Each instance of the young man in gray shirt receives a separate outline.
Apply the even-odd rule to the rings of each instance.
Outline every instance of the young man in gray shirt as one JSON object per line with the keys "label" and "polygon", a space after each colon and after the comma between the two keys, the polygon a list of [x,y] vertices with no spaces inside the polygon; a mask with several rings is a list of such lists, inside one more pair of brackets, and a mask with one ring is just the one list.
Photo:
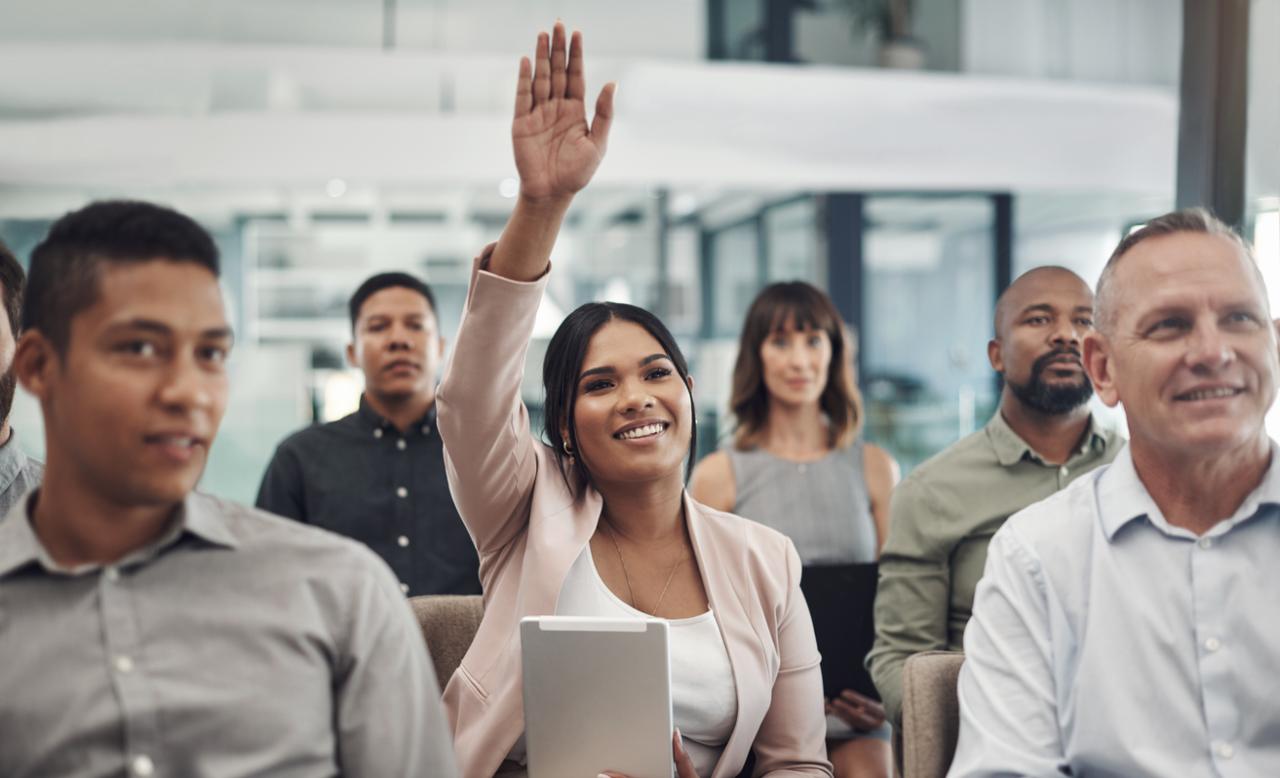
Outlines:
{"label": "young man in gray shirt", "polygon": [[227,401],[226,360],[232,341],[219,288],[217,251],[207,233],[189,218],[164,208],[137,202],[102,202],[60,218],[34,252],[15,369],[21,384],[39,400],[45,422],[47,462],[44,484],[0,523],[0,773],[10,778],[104,775],[210,777],[454,776],[457,772],[425,643],[390,571],[362,545],[194,491]]}

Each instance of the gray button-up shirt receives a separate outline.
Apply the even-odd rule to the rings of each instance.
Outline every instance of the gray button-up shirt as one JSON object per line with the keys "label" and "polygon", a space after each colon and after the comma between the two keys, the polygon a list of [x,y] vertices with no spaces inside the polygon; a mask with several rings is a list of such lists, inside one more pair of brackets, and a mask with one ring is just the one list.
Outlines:
{"label": "gray button-up shirt", "polygon": [[159,540],[110,566],[86,565],[67,570],[52,560],[33,531],[25,501],[0,524],[0,774],[9,778],[57,776],[171,776],[175,778],[378,776],[455,776],[456,770],[434,673],[420,631],[391,573],[366,548],[337,536],[205,495],[188,495],[168,532]]}
{"label": "gray button-up shirt", "polygon": [[16,442],[16,430],[12,429],[8,439],[0,448],[0,517],[6,516],[21,499],[40,485],[45,467],[42,463],[27,456]]}
{"label": "gray button-up shirt", "polygon": [[481,593],[476,549],[453,503],[445,472],[442,443],[436,429],[434,408],[403,433],[373,410],[362,396],[359,410],[337,421],[301,430],[282,441],[266,470],[256,502],[259,508],[336,532],[365,543],[388,563],[406,595]]}
{"label": "gray button-up shirt", "polygon": [[1280,447],[1272,444],[1270,467],[1263,480],[1232,515],[1201,536],[1169,523],[1142,483],[1126,448],[1110,466],[1083,477],[1065,490],[1013,516],[994,536],[965,638],[966,660],[959,678],[960,736],[950,775],[965,778],[1004,776],[1280,776],[1280,618],[1280,564]]}

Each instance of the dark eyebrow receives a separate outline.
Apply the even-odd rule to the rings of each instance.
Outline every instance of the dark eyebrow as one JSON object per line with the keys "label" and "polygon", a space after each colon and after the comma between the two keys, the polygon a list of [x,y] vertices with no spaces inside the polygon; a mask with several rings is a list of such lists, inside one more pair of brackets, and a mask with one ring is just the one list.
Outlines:
{"label": "dark eyebrow", "polygon": [[1074,308],[1074,312],[1080,313],[1084,313],[1093,314],[1093,306],[1077,306]]}
{"label": "dark eyebrow", "polygon": [[[577,380],[580,381],[588,376],[606,374],[613,374],[617,372],[615,368],[611,366],[603,366],[601,367],[591,368],[582,372]],[[659,360],[670,360],[670,357],[664,353],[655,353],[644,358],[638,363],[640,367],[645,366]]]}
{"label": "dark eyebrow", "polygon": [[1055,311],[1053,307],[1046,303],[1038,303],[1026,307],[1021,311],[1020,316],[1024,316],[1032,312],[1037,312],[1054,313]]}
{"label": "dark eyebrow", "polygon": [[[134,319],[111,325],[111,330],[139,330],[167,337],[171,337],[175,333],[171,327],[161,322],[147,319]],[[207,329],[200,333],[199,337],[207,339],[212,338],[234,339],[232,328],[224,326]]]}

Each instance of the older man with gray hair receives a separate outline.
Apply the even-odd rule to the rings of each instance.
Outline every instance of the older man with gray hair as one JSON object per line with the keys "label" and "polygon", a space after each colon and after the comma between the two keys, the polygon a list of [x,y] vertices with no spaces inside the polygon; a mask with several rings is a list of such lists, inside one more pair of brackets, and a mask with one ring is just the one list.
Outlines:
{"label": "older man with gray hair", "polygon": [[951,776],[1062,775],[1280,775],[1280,707],[1275,700],[1276,667],[1280,667],[1280,620],[1275,618],[1280,576],[1280,464],[1263,424],[1280,380],[1280,350],[1264,284],[1248,245],[1214,217],[1197,208],[1161,216],[1122,240],[1103,271],[1096,294],[1096,328],[1084,341],[1084,362],[1102,402],[1125,407],[1131,443],[1112,463],[1012,517],[993,538],[965,638],[966,661],[959,683],[962,724]]}

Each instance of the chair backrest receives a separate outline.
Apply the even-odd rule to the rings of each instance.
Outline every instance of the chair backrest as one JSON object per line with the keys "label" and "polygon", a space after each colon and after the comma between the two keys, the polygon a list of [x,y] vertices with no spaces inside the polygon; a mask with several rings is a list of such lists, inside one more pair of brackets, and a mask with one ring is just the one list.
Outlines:
{"label": "chair backrest", "polygon": [[903,706],[902,710],[903,778],[943,778],[947,773],[955,752],[960,720],[957,683],[964,656],[962,652],[931,651],[913,655],[906,660],[903,672]]}
{"label": "chair backrest", "polygon": [[483,615],[482,597],[478,595],[430,595],[410,598],[410,603],[418,620],[432,658],[441,689],[447,684],[471,644]]}

